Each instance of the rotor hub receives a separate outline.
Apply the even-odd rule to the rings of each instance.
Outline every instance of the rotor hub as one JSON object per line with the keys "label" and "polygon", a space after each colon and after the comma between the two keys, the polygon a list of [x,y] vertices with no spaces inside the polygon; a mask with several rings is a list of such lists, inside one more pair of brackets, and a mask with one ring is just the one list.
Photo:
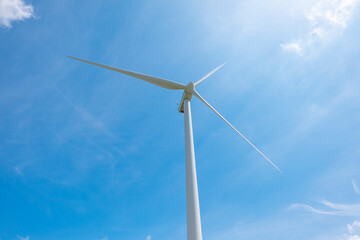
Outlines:
{"label": "rotor hub", "polygon": [[187,93],[191,93],[193,89],[194,91],[195,87],[195,83],[194,82],[190,82],[190,83],[186,85],[185,90]]}

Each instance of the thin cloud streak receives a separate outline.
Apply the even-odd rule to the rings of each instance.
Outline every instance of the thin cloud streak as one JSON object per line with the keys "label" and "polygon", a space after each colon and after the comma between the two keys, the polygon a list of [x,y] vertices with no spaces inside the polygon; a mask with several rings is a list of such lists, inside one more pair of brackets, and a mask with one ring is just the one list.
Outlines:
{"label": "thin cloud streak", "polygon": [[[345,216],[360,216],[360,204],[341,204],[333,203],[329,201],[323,200],[318,203],[329,209],[325,210],[319,209],[312,206],[306,204],[296,203],[289,206],[288,209],[289,210],[304,209],[302,210],[316,214],[328,215]],[[356,192],[355,187],[354,190]]]}
{"label": "thin cloud streak", "polygon": [[352,180],[353,188],[355,193],[360,195],[360,189],[359,188],[356,184],[354,180]]}
{"label": "thin cloud streak", "polygon": [[360,216],[360,204],[348,204],[350,205],[342,204],[338,204],[332,203],[328,201],[321,201],[323,202],[319,202],[325,207],[329,207],[329,210],[324,210],[312,207],[312,206],[305,204],[298,204],[300,203],[293,204],[288,207],[288,210],[292,210],[301,209],[305,210],[305,211],[317,214],[329,215],[344,216]]}
{"label": "thin cloud streak", "polygon": [[82,108],[74,103],[68,98],[55,88],[54,87],[55,90],[58,94],[60,96],[70,105],[81,115],[83,119],[90,123],[90,124],[93,128],[101,131],[102,133],[111,137],[115,137],[114,136],[107,128],[104,124],[104,123],[88,112],[86,111]]}
{"label": "thin cloud streak", "polygon": [[296,203],[289,206],[287,210],[289,210],[304,209],[306,211],[313,213],[319,214],[330,215],[339,215],[333,212],[325,211],[318,209],[315,208],[309,205]]}

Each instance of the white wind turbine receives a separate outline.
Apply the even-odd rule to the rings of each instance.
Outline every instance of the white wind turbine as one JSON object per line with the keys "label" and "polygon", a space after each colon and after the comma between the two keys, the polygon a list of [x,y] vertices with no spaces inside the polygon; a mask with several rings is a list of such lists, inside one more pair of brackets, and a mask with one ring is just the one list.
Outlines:
{"label": "white wind turbine", "polygon": [[191,82],[186,85],[172,81],[164,79],[130,71],[93,62],[69,56],[69,58],[97,66],[128,75],[164,88],[174,90],[184,90],[179,108],[179,112],[184,113],[185,137],[185,147],[186,169],[186,196],[187,218],[187,240],[202,240],[202,236],[198,192],[194,149],[190,102],[193,95],[196,97],[213,111],[233,129],[273,166],[280,172],[282,171],[272,162],[257,148],[219,113],[202,97],[199,94],[194,88],[225,64],[224,63],[206,75],[195,83]]}

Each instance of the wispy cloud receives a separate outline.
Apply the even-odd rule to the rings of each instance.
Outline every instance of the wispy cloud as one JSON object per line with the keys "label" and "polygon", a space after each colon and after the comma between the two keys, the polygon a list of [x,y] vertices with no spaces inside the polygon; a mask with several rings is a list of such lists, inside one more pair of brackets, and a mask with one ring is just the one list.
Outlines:
{"label": "wispy cloud", "polygon": [[[302,209],[308,212],[310,212],[316,214],[330,215],[343,216],[360,216],[360,204],[341,204],[333,203],[329,201],[324,200],[318,202],[321,204],[323,209],[313,207],[313,206],[305,204],[297,203],[293,204],[288,207],[288,210]],[[354,188],[355,193],[357,191],[355,187]],[[353,183],[354,185],[354,180]]]}
{"label": "wispy cloud", "polygon": [[34,17],[34,12],[33,7],[31,4],[27,4],[22,0],[0,0],[0,25],[2,25],[9,28],[11,27],[11,22],[14,21],[24,20],[29,18]]}
{"label": "wispy cloud", "polygon": [[347,27],[349,20],[352,18],[354,10],[357,6],[359,4],[360,0],[320,0],[308,10],[304,12],[306,18],[311,27],[311,30],[298,39],[293,40],[288,43],[280,44],[280,45],[284,51],[293,52],[302,55],[304,51],[312,48],[316,48],[317,44],[326,42],[339,35],[340,32]]}
{"label": "wispy cloud", "polygon": [[151,240],[152,236],[151,238],[151,235],[148,235],[146,238],[146,240]]}
{"label": "wispy cloud", "polygon": [[107,128],[102,121],[101,121],[96,117],[88,112],[84,109],[76,104],[63,94],[55,88],[54,88],[57,93],[80,114],[82,118],[88,122],[93,128],[98,130],[107,135],[113,137],[113,135]]}
{"label": "wispy cloud", "polygon": [[105,237],[100,240],[109,240],[109,239],[106,235]]}
{"label": "wispy cloud", "polygon": [[360,204],[338,204],[327,201],[322,201],[318,202],[324,207],[327,209],[322,209],[316,208],[306,204],[300,204],[298,203],[290,205],[291,206],[287,209],[289,210],[300,209],[306,210],[305,211],[317,214],[331,215],[344,216],[360,216]]}
{"label": "wispy cloud", "polygon": [[29,236],[24,237],[20,236],[17,236],[19,240],[29,240],[30,239]]}
{"label": "wispy cloud", "polygon": [[23,174],[20,167],[19,166],[16,166],[15,165],[14,170],[16,173],[17,174],[21,176],[22,174],[23,176]]}
{"label": "wispy cloud", "polygon": [[[360,204],[339,204],[333,203],[325,200],[318,202],[323,206],[320,208],[316,208],[312,206],[305,204],[301,204],[297,203],[292,205],[287,209],[290,210],[301,209],[314,214],[328,215],[339,216],[349,216],[356,217],[360,216]],[[347,240],[360,240],[360,221],[354,221],[353,223],[347,224],[348,233],[344,234],[340,239]],[[357,194],[358,189],[354,181],[353,182],[354,190]]]}
{"label": "wispy cloud", "polygon": [[354,180],[352,180],[353,188],[355,193],[360,195],[360,189],[359,188],[356,184]]}

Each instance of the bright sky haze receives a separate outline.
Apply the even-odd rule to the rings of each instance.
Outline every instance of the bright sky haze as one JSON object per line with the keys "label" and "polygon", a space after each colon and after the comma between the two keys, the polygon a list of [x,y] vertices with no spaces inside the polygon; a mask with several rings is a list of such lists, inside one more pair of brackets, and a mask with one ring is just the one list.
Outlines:
{"label": "bright sky haze", "polygon": [[186,239],[185,163],[183,114],[176,111],[183,92],[165,90],[137,79],[67,58],[68,55],[171,80],[185,84],[197,80],[224,62],[228,63],[198,86],[197,91],[282,170],[282,175],[216,115],[196,98],[191,101],[203,240],[265,239],[270,240],[360,240],[360,224],[360,0],[271,0],[237,1],[233,0],[117,1],[54,1],[0,0],[0,240],[76,239],[81,240],[175,240]]}

